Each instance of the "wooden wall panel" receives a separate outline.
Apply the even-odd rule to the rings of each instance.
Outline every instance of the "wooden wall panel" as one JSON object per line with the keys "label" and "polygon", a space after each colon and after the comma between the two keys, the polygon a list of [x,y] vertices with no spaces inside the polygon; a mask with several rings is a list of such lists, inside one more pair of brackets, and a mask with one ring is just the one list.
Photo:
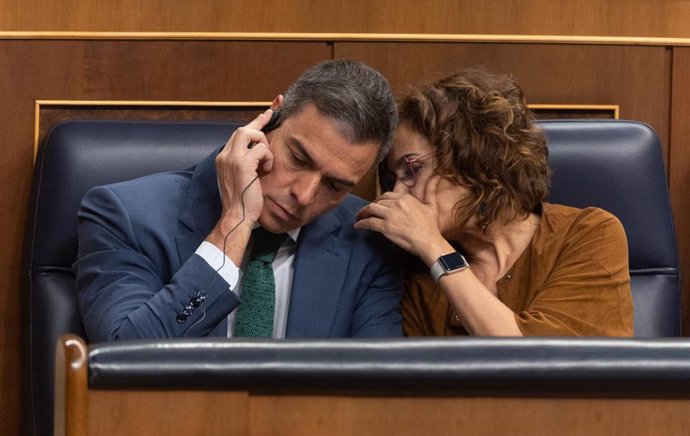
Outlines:
{"label": "wooden wall panel", "polygon": [[684,325],[686,334],[690,333],[690,270],[690,195],[689,191],[690,183],[690,48],[673,48],[673,79],[672,100],[670,165],[669,178],[669,187],[675,222],[682,271],[681,280],[684,290],[682,302],[684,317]]}
{"label": "wooden wall panel", "polygon": [[[219,436],[260,434],[249,428],[249,410],[252,406],[249,400],[249,393],[244,391],[167,391],[162,394],[155,391],[139,391],[134,395],[122,395],[123,391],[93,390],[89,392],[90,398],[88,406],[88,435],[124,436],[189,435]],[[165,419],[149,419],[158,411],[166,411]],[[294,434],[287,430],[279,430],[275,432],[262,434]],[[111,420],[96,418],[109,416],[119,417]],[[272,413],[267,411],[265,415],[269,420]],[[117,419],[121,417],[128,417],[128,419]]]}
{"label": "wooden wall panel", "polygon": [[[619,104],[621,118],[646,121],[657,130],[665,147],[665,155],[669,160],[671,194],[677,224],[683,271],[690,271],[690,233],[685,228],[684,218],[690,210],[690,202],[685,195],[690,167],[690,133],[687,122],[690,118],[690,48],[671,48],[660,46],[455,43],[313,42],[279,41],[73,40],[4,40],[0,38],[0,182],[0,243],[4,249],[0,252],[0,296],[4,304],[0,305],[0,421],[9,435],[19,429],[20,321],[19,273],[25,217],[33,158],[34,100],[130,100],[267,101],[283,90],[310,64],[333,57],[350,57],[365,61],[381,70],[391,81],[398,93],[422,78],[438,76],[467,65],[482,63],[497,71],[513,72],[522,84],[530,101],[536,103]],[[20,22],[28,17],[32,1],[20,12],[20,2],[0,1],[0,11],[9,10]],[[153,3],[130,4],[126,1],[118,3],[121,12],[141,18],[141,9]],[[79,25],[92,26],[91,16],[82,16],[78,10],[76,16],[55,14],[55,22],[77,20]],[[168,14],[159,20],[167,26],[175,26],[182,22]],[[311,19],[322,18],[326,12],[315,10]],[[545,17],[561,9],[546,9]],[[687,284],[684,293],[684,308],[688,301]],[[161,1],[155,7],[165,9],[167,4]],[[218,13],[218,23],[226,16]],[[526,0],[524,8],[534,3]],[[686,315],[686,332],[690,330]]]}
{"label": "wooden wall panel", "polygon": [[0,252],[0,329],[0,421],[6,434],[13,434],[18,427],[20,412],[20,316],[21,310],[19,288],[22,245],[33,160],[34,100],[107,100],[112,99],[151,100],[269,101],[281,92],[308,66],[331,57],[331,47],[322,42],[205,42],[165,41],[151,42],[121,41],[0,41],[0,151]]}
{"label": "wooden wall panel", "polygon": [[687,1],[667,0],[520,0],[437,0],[426,3],[415,0],[329,0],[317,1],[295,0],[235,0],[231,1],[199,0],[192,2],[177,0],[122,0],[115,2],[99,0],[72,0],[68,3],[37,0],[0,0],[0,30],[43,31],[130,31],[193,32],[326,32],[464,34],[582,35],[666,37],[690,37],[690,5]]}
{"label": "wooden wall panel", "polygon": [[257,435],[283,434],[296,435],[314,435],[327,434],[335,436],[358,435],[454,435],[461,434],[477,436],[514,435],[548,436],[617,435],[675,435],[687,433],[687,415],[690,410],[690,404],[687,400],[667,399],[623,398],[465,397],[458,395],[443,397],[425,397],[421,396],[397,397],[367,396],[354,397],[262,394],[250,396],[249,428]]}
{"label": "wooden wall panel", "polygon": [[35,150],[54,126],[63,122],[74,120],[130,120],[134,119],[147,120],[173,120],[234,121],[243,122],[254,118],[270,106],[249,106],[227,107],[214,106],[210,107],[175,105],[173,101],[168,104],[154,105],[140,105],[112,102],[105,102],[101,104],[94,102],[75,101],[67,103],[40,102],[38,112],[38,132]]}
{"label": "wooden wall panel", "polygon": [[514,74],[524,90],[529,102],[557,104],[620,104],[620,118],[647,122],[656,129],[665,147],[665,155],[668,155],[671,61],[670,50],[659,47],[517,44],[413,43],[396,43],[336,42],[334,51],[336,58],[354,58],[368,63],[381,71],[390,81],[398,95],[405,92],[409,84],[441,76],[465,67],[478,64],[484,65],[494,71]]}

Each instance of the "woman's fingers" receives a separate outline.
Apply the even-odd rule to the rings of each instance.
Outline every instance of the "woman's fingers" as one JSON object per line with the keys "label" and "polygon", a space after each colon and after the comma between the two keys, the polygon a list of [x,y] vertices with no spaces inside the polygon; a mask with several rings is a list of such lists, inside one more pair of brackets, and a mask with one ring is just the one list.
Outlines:
{"label": "woman's fingers", "polygon": [[372,217],[384,218],[388,209],[389,208],[385,206],[376,202],[369,204],[363,208],[357,213],[356,217],[358,220],[367,218]]}
{"label": "woman's fingers", "polygon": [[438,188],[441,178],[439,175],[435,175],[428,181],[425,187],[424,194],[423,203],[437,209],[437,196]]}

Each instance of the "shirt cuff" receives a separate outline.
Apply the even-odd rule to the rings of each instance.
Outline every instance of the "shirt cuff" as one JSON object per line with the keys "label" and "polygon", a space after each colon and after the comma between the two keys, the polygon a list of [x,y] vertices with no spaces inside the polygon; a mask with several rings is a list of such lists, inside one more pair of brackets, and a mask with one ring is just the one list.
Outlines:
{"label": "shirt cuff", "polygon": [[234,290],[237,285],[239,278],[239,268],[219,249],[213,244],[204,240],[194,253],[198,255],[207,262],[209,266],[217,272],[228,284],[231,291]]}

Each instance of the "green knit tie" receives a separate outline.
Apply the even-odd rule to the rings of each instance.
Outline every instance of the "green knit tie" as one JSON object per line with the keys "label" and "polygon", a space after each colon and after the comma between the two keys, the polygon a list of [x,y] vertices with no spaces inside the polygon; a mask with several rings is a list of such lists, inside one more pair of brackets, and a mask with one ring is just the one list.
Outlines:
{"label": "green knit tie", "polygon": [[279,248],[288,234],[275,234],[267,231],[262,228],[258,228],[253,231],[253,247],[249,258],[249,262],[242,283],[241,304],[238,309],[235,321],[234,336],[239,337],[272,337],[275,306],[275,281],[272,264]]}

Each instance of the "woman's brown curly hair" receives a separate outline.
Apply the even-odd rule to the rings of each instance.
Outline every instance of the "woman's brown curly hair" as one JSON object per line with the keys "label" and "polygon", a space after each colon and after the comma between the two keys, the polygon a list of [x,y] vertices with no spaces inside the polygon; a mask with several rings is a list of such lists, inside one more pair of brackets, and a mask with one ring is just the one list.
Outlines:
{"label": "woman's brown curly hair", "polygon": [[413,91],[402,100],[399,106],[401,123],[405,123],[435,146],[438,161],[437,174],[446,177],[467,188],[471,192],[468,197],[455,204],[454,211],[463,225],[473,216],[478,217],[478,225],[485,229],[500,217],[505,217],[509,220],[524,218],[537,207],[548,195],[551,175],[547,160],[546,138],[541,129],[532,123],[534,119],[521,89],[511,76],[491,73],[482,68],[475,67],[454,74],[429,85]]}

